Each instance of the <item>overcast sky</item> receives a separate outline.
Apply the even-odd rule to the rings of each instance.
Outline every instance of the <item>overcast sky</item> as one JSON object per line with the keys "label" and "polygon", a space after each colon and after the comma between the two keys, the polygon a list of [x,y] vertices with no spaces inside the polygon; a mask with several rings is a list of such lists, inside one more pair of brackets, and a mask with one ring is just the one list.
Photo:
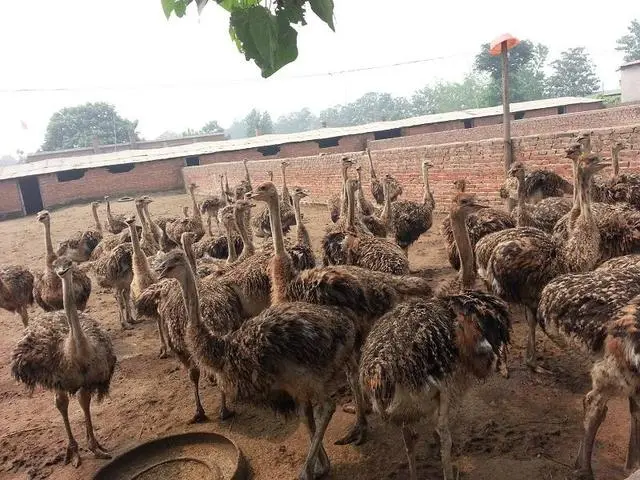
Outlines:
{"label": "overcast sky", "polygon": [[[254,107],[269,110],[274,117],[306,106],[317,112],[328,106],[351,101],[369,91],[385,91],[397,95],[408,95],[416,89],[440,79],[457,80],[470,70],[479,45],[504,32],[549,45],[551,60],[566,48],[585,45],[595,61],[605,89],[618,88],[622,55],[615,51],[615,40],[625,33],[630,20],[640,17],[640,2],[613,0],[588,7],[583,1],[538,0],[534,2],[502,1],[482,2],[467,0],[436,2],[429,0],[335,0],[336,33],[309,13],[309,25],[299,28],[299,58],[265,81],[254,64],[245,61],[228,36],[228,13],[211,1],[200,18],[193,4],[185,18],[166,20],[159,0],[52,0],[5,1],[0,16],[1,68],[0,81],[0,153],[15,153],[16,148],[34,152],[41,145],[48,120],[57,109],[90,101],[111,101],[125,118],[139,119],[139,132],[149,140],[168,130],[180,131],[198,127],[215,118],[225,127]],[[376,66],[386,67],[354,73],[336,73],[343,70]],[[403,66],[388,66],[396,63],[432,59]],[[36,92],[16,92],[20,89],[36,89]],[[20,127],[23,120],[29,129]]]}

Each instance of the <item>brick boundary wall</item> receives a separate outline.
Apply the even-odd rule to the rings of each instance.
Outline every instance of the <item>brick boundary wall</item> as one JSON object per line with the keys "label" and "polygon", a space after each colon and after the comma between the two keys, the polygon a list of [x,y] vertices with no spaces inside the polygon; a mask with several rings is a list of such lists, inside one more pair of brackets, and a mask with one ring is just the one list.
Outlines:
{"label": "brick boundary wall", "polygon": [[[403,186],[405,199],[418,200],[422,197],[420,166],[422,159],[429,159],[435,165],[430,171],[430,183],[439,211],[445,211],[453,192],[453,180],[466,177],[468,184],[468,191],[477,193],[480,198],[494,205],[502,205],[498,190],[504,178],[503,167],[503,139],[495,139],[407,147],[373,151],[372,155],[378,178],[387,173],[396,177]],[[513,138],[514,158],[524,162],[528,168],[541,168],[552,169],[567,178],[571,179],[571,163],[564,156],[564,150],[583,130]],[[339,161],[343,154],[289,158],[290,166],[287,170],[288,186],[300,185],[311,191],[310,201],[314,203],[324,203],[330,195],[338,192],[340,183]],[[614,140],[624,142],[625,148],[620,154],[621,171],[629,169],[635,172],[640,171],[640,122],[633,125],[592,130],[592,144],[594,150],[608,157]],[[183,176],[186,183],[194,182],[199,185],[201,194],[219,193],[217,175],[227,171],[231,187],[236,184],[245,176],[241,162],[232,162],[183,168]],[[249,162],[249,168],[254,185],[267,179],[266,170],[274,170],[274,182],[281,186],[280,159]],[[348,155],[363,166],[363,179],[366,195],[370,197],[368,161],[364,152],[353,152]]]}
{"label": "brick boundary wall", "polygon": [[[515,137],[584,129],[600,128],[606,126],[632,125],[640,122],[640,104],[563,114],[514,120],[511,124],[511,134]],[[458,141],[474,141],[501,137],[503,128],[500,119],[496,124],[475,127],[466,129],[458,129],[440,132],[409,134],[408,136],[382,140],[374,140],[369,142],[369,149],[376,150],[435,144],[450,143],[453,137]]]}
{"label": "brick boundary wall", "polygon": [[7,218],[11,218],[17,216],[21,216],[23,211],[22,202],[18,185],[18,181],[14,179],[0,181],[0,219]]}

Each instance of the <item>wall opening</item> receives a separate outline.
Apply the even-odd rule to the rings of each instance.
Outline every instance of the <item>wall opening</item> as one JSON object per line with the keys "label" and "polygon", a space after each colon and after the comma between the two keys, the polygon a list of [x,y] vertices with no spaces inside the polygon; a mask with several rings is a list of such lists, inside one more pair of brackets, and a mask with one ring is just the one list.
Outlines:
{"label": "wall opening", "polygon": [[335,147],[339,145],[339,140],[340,142],[341,137],[333,137],[331,138],[320,139],[316,140],[317,145],[318,143],[319,148],[326,148]]}
{"label": "wall opening", "polygon": [[27,177],[19,178],[18,182],[26,214],[33,214],[43,210],[43,203],[41,195],[40,188],[37,176],[31,176]]}
{"label": "wall opening", "polygon": [[474,119],[464,119],[464,128],[466,129],[473,128],[474,126]]}
{"label": "wall opening", "polygon": [[257,148],[257,151],[261,153],[264,156],[270,156],[277,155],[280,151],[281,150],[279,145],[271,145],[269,146],[265,146]]}
{"label": "wall opening", "polygon": [[524,111],[514,112],[514,119],[516,120],[520,120],[524,118],[525,117],[525,113]]}
{"label": "wall opening", "polygon": [[199,156],[189,156],[185,158],[185,166],[189,167],[190,166],[199,166],[200,164],[200,160]]}
{"label": "wall opening", "polygon": [[560,116],[561,115],[566,113],[566,106],[558,106],[557,108],[557,112]]}
{"label": "wall opening", "polygon": [[396,128],[398,129],[392,129],[381,131],[374,132],[374,140],[379,140],[393,138],[401,137],[402,136],[402,132],[401,128]]}
{"label": "wall opening", "polygon": [[113,166],[106,167],[106,168],[108,172],[113,174],[124,173],[128,172],[134,169],[135,165],[132,163],[126,163],[128,164],[111,165]]}
{"label": "wall opening", "polygon": [[87,169],[76,169],[72,170],[57,172],[56,174],[58,182],[65,182],[70,181],[77,180],[83,177]]}

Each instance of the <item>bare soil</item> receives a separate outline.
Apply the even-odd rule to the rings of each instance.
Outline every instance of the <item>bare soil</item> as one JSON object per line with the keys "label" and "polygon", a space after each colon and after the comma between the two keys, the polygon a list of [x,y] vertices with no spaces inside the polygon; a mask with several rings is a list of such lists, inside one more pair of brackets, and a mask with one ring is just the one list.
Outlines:
{"label": "bare soil", "polygon": [[[514,331],[510,359],[511,377],[506,379],[496,376],[470,390],[452,416],[454,454],[461,478],[483,480],[563,479],[569,476],[581,435],[582,397],[589,389],[589,363],[574,353],[560,351],[540,333],[537,348],[549,367],[562,372],[555,377],[534,375],[523,366],[525,331],[520,308],[513,305]],[[119,359],[109,398],[93,407],[96,434],[102,444],[117,454],[139,443],[165,434],[189,431],[214,431],[228,436],[240,446],[249,461],[255,480],[295,479],[306,453],[309,441],[304,427],[294,420],[288,420],[245,406],[238,406],[238,416],[227,422],[218,421],[216,412],[220,396],[216,387],[201,381],[202,400],[211,420],[201,425],[186,425],[194,410],[192,389],[186,372],[175,359],[157,359],[159,345],[154,325],[148,321],[127,332],[120,330],[113,293],[101,290],[95,283],[88,310],[111,333]],[[48,478],[53,479],[88,479],[103,463],[82,447],[86,444],[81,410],[75,400],[69,406],[72,427],[81,447],[82,465],[77,469],[63,464],[66,435],[51,392],[36,390],[32,395],[10,377],[10,351],[23,333],[19,317],[0,309],[0,479]],[[409,476],[400,432],[371,415],[369,441],[362,446],[336,446],[332,443],[347,430],[354,418],[338,407],[324,439],[332,464],[331,479],[403,479]],[[628,403],[619,398],[609,403],[609,413],[597,438],[594,466],[598,479],[622,479],[628,432]],[[0,264],[24,264],[37,271],[44,262],[42,229],[33,216],[0,223]],[[447,260],[437,218],[431,231],[410,249],[412,268],[427,269],[435,284],[454,275]],[[88,205],[69,207],[52,212],[52,229],[55,243],[76,230],[92,225]],[[419,430],[424,441],[418,452],[420,478],[441,478],[440,459],[426,423]],[[181,206],[191,204],[185,195],[170,194],[157,197],[151,212],[160,215],[181,215]],[[325,207],[306,206],[303,211],[314,242],[318,243],[328,219]],[[113,210],[124,213],[133,210],[133,203],[116,203]],[[40,313],[35,306],[30,315]]]}

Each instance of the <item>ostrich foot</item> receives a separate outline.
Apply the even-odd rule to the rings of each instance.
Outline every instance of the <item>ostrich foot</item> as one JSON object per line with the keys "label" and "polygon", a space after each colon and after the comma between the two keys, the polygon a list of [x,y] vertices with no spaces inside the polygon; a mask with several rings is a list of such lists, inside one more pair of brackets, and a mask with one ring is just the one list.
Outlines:
{"label": "ostrich foot", "polygon": [[64,461],[65,465],[71,463],[73,467],[77,468],[81,465],[81,460],[78,449],[78,445],[75,441],[68,444],[66,452]]}
{"label": "ostrich foot", "polygon": [[343,445],[352,444],[359,445],[363,444],[366,440],[367,427],[366,423],[355,423],[349,430],[345,436],[339,439],[334,442],[335,445]]}
{"label": "ostrich foot", "polygon": [[236,412],[230,409],[229,409],[224,405],[223,404],[220,408],[219,413],[219,417],[221,421],[225,421],[234,417],[235,417],[236,413]]}
{"label": "ostrich foot", "polygon": [[132,330],[133,328],[133,326],[128,322],[123,322],[121,325],[123,330]]}
{"label": "ostrich foot", "polygon": [[112,458],[110,454],[97,442],[97,440],[92,441],[94,442],[89,442],[88,449],[93,453],[96,458],[101,459],[110,459]]}
{"label": "ostrich foot", "polygon": [[330,462],[328,457],[323,447],[321,446],[317,456],[314,464],[313,473],[315,478],[320,478],[325,477],[329,473],[330,469]]}
{"label": "ostrich foot", "polygon": [[188,425],[189,424],[193,424],[204,423],[208,421],[210,421],[203,410],[201,411],[197,411],[190,421],[189,419]]}
{"label": "ostrich foot", "polygon": [[539,365],[536,360],[535,358],[527,358],[526,361],[526,365],[532,372],[542,374],[554,376],[555,374],[554,372]]}
{"label": "ostrich foot", "polygon": [[160,359],[165,359],[170,357],[170,356],[166,348],[162,347],[161,348],[158,357]]}

